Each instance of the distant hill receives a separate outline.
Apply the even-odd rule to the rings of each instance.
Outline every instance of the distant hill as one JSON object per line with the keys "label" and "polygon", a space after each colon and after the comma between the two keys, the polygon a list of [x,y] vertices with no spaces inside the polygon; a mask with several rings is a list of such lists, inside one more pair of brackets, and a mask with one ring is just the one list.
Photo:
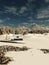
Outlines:
{"label": "distant hill", "polygon": [[10,34],[8,33],[17,34],[24,34],[22,35],[29,33],[38,33],[42,34],[45,33],[49,33],[49,27],[44,27],[39,25],[35,25],[35,26],[30,27],[32,28],[22,27],[14,28],[6,26],[0,27],[0,35],[3,34]]}
{"label": "distant hill", "polygon": [[49,33],[49,27],[39,26],[41,25],[34,25],[36,26],[32,26],[30,30],[31,30],[30,33],[41,33],[41,34],[45,33]]}

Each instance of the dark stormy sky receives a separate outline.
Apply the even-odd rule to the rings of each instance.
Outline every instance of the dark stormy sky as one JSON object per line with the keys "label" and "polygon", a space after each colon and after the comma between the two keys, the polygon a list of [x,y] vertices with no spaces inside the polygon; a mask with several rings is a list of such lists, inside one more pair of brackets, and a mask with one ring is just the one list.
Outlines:
{"label": "dark stormy sky", "polygon": [[0,0],[0,26],[8,26],[6,25],[11,26],[13,26],[14,27],[23,25],[28,26],[35,25],[36,24],[45,26],[49,26],[49,0]]}

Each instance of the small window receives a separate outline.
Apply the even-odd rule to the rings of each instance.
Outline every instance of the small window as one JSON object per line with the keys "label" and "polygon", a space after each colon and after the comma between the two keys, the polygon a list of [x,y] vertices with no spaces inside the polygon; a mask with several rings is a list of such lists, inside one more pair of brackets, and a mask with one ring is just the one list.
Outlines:
{"label": "small window", "polygon": [[19,38],[19,36],[16,37]]}

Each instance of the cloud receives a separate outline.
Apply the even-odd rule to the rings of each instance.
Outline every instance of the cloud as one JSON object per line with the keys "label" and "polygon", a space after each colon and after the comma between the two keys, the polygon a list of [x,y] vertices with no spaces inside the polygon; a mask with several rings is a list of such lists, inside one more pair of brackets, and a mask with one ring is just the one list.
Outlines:
{"label": "cloud", "polygon": [[35,23],[33,22],[27,23],[29,22],[27,22],[20,24],[23,26],[30,27],[38,24]]}
{"label": "cloud", "polygon": [[10,18],[8,17],[4,19],[0,19],[0,23],[2,23],[8,20],[10,20]]}
{"label": "cloud", "polygon": [[33,13],[31,16],[31,13],[28,17],[27,15],[27,19],[28,23],[32,23],[31,24],[36,22],[36,21],[33,16]]}
{"label": "cloud", "polygon": [[21,6],[23,7],[19,8],[18,12],[15,14],[18,16],[27,16],[28,14],[28,10],[27,6]]}
{"label": "cloud", "polygon": [[47,22],[49,22],[49,18],[48,20],[44,20]]}
{"label": "cloud", "polygon": [[[21,9],[20,7],[18,11],[18,8],[14,7],[15,6],[9,7],[5,6],[4,8],[4,12],[1,13],[6,13],[13,14],[18,16],[22,16],[20,15],[23,14],[27,11],[28,11],[27,7],[26,6],[22,6]],[[25,13],[25,15],[26,15],[26,14]]]}
{"label": "cloud", "polygon": [[19,12],[21,14],[22,14],[28,10],[27,7],[23,6],[23,8],[22,6]]}
{"label": "cloud", "polygon": [[34,22],[34,20],[32,16],[28,16],[27,19],[28,17],[28,22],[30,23]]}
{"label": "cloud", "polygon": [[49,6],[47,7],[46,7],[42,9],[42,8],[38,10],[37,17],[37,19],[44,18],[49,18]]}
{"label": "cloud", "polygon": [[4,20],[0,19],[0,23],[4,22]]}
{"label": "cloud", "polygon": [[35,22],[33,21],[35,20],[31,19],[27,21],[30,23]]}
{"label": "cloud", "polygon": [[9,7],[5,6],[4,9],[5,9],[4,13],[9,13],[16,14],[17,10],[17,8],[13,6],[11,7]]}
{"label": "cloud", "polygon": [[30,23],[24,22],[23,22],[22,25],[26,25],[26,26]]}
{"label": "cloud", "polygon": [[31,20],[34,18],[31,16],[29,16],[28,19]]}
{"label": "cloud", "polygon": [[8,18],[7,16],[7,20],[10,20],[9,16]]}
{"label": "cloud", "polygon": [[29,4],[30,3],[33,1],[36,1],[34,0],[27,0]]}
{"label": "cloud", "polygon": [[49,2],[49,0],[45,0],[45,2]]}

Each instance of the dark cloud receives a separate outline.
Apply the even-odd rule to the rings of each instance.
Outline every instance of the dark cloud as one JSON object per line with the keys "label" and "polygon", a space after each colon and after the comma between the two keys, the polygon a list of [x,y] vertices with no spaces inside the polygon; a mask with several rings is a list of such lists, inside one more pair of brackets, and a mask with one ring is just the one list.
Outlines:
{"label": "dark cloud", "polygon": [[[20,24],[20,23],[23,23],[24,24],[25,23],[25,24],[30,24],[30,23],[32,24],[35,23],[35,24],[42,24],[43,25],[44,24],[44,20],[46,23],[47,21],[45,21],[46,20],[49,18],[49,0],[0,0],[0,22],[2,22],[2,24],[7,24],[8,23],[9,25],[13,24],[14,25],[15,24],[16,27],[16,24]],[[13,19],[15,19],[15,23]],[[5,21],[4,19],[6,19]],[[2,21],[3,19],[4,21]],[[43,21],[41,22],[41,21]],[[9,20],[10,19],[10,20]],[[48,21],[49,21],[49,20]],[[3,22],[4,22],[4,23]]]}

